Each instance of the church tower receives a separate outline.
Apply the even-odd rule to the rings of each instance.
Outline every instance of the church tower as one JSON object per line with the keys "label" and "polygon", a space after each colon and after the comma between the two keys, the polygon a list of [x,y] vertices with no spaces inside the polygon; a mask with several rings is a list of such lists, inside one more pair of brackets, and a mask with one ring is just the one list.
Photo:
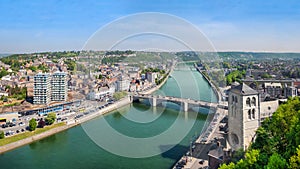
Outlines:
{"label": "church tower", "polygon": [[240,148],[247,149],[255,137],[255,133],[260,124],[259,109],[259,97],[258,92],[254,90],[245,84],[243,83],[237,86],[232,87],[229,93],[228,104],[228,142],[232,150],[236,150]]}

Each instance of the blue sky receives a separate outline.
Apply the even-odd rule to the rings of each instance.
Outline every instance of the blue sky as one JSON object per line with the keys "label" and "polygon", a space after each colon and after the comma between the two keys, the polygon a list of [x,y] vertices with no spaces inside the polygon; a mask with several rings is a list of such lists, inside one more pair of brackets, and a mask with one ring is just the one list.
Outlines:
{"label": "blue sky", "polygon": [[46,1],[34,0],[27,1],[19,0],[0,0],[0,53],[17,53],[43,51],[72,50],[80,50],[92,34],[105,25],[121,17],[132,14],[142,12],[159,12],[171,14],[185,19],[200,29],[212,43],[218,51],[251,51],[300,52],[299,41],[300,43],[300,3],[296,0],[248,0],[189,0],[185,1],[179,0],[168,1],[160,0],[143,1],[133,0],[108,1],[100,0],[89,1],[65,0],[44,0]]}

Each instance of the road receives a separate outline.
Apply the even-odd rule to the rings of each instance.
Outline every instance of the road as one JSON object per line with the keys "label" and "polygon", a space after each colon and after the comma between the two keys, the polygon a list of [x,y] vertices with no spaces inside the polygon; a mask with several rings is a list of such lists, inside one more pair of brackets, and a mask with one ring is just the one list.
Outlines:
{"label": "road", "polygon": [[[60,111],[56,112],[57,119],[55,123],[63,122],[70,123],[75,122],[75,120],[80,118],[89,114],[95,113],[99,108],[101,106],[107,105],[109,103],[104,102],[94,101],[84,100],[78,107],[77,103],[72,104],[68,110]],[[45,120],[45,116],[37,114],[32,114],[34,115],[30,115],[22,116],[14,122],[15,126],[2,128],[0,130],[4,131],[6,137],[9,137],[26,131],[26,129],[29,125],[29,121],[34,118],[37,122],[42,119]]]}

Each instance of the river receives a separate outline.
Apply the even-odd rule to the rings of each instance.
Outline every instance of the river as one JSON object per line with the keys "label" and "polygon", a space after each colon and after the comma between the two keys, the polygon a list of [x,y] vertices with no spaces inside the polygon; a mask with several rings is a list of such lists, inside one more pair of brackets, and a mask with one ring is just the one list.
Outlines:
{"label": "river", "polygon": [[[83,124],[41,140],[5,153],[0,155],[0,162],[1,168],[36,169],[44,168],[47,169],[77,169],[88,168],[92,169],[101,168],[170,168],[189,148],[190,140],[200,134],[205,125],[207,125],[206,120],[208,116],[208,110],[200,108],[198,113],[193,111],[186,113],[180,111],[180,106],[173,103],[163,103],[163,107],[152,108],[145,102],[143,103],[135,103],[101,117],[96,118]],[[113,129],[129,137],[142,138],[152,137],[160,134],[167,130],[173,125],[178,123],[183,126],[190,126],[191,128],[179,144],[167,151],[151,157],[139,158],[133,158],[125,157],[113,154],[100,147],[87,136],[91,133],[85,131],[91,125],[96,124],[103,129],[105,123],[110,125]],[[162,94],[172,96],[209,101],[217,101],[209,85],[201,75],[201,74],[191,67],[186,67],[178,65],[169,78],[159,91],[154,94]],[[109,130],[99,130],[96,135],[103,138],[111,135]],[[112,139],[110,143],[122,146],[121,140]],[[151,151],[146,148],[142,150],[143,147],[137,145],[137,149],[141,149],[141,151]],[[146,123],[141,123],[131,120],[144,121],[153,120]],[[163,147],[168,145],[161,144],[158,149]],[[176,138],[176,134],[171,137]]]}

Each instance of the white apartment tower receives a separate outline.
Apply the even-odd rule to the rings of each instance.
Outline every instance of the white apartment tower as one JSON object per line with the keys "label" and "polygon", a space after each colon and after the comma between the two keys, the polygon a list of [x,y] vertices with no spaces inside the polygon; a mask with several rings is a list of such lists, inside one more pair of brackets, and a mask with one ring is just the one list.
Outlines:
{"label": "white apartment tower", "polygon": [[67,76],[65,72],[56,72],[52,75],[51,84],[51,101],[66,101],[67,99],[67,79],[66,75]]}
{"label": "white apartment tower", "polygon": [[67,74],[64,72],[55,72],[55,73],[51,75],[47,73],[39,73],[34,76],[34,90],[33,103],[36,104],[48,104],[52,101],[66,101],[67,99]]}
{"label": "white apartment tower", "polygon": [[51,96],[51,78],[50,74],[44,73],[39,73],[34,76],[34,92],[33,103],[36,104],[46,104],[50,103],[51,99],[50,94]]}
{"label": "white apartment tower", "polygon": [[229,93],[228,112],[228,130],[229,128],[228,137],[228,142],[232,150],[236,150],[240,148],[247,149],[255,137],[255,133],[260,124],[260,108],[259,96],[258,92],[254,90],[245,84],[243,83],[237,86],[232,87]]}

